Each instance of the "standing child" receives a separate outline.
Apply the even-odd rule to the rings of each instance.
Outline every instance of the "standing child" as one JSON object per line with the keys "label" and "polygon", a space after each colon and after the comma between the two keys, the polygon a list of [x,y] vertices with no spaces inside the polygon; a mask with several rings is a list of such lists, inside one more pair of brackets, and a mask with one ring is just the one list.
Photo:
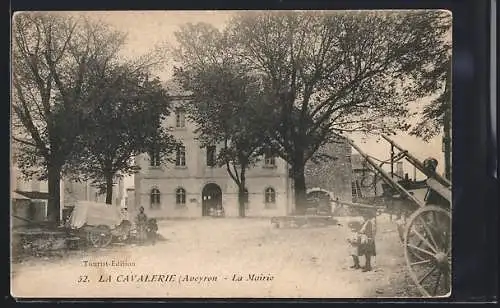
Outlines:
{"label": "standing child", "polygon": [[361,223],[358,221],[352,221],[348,223],[351,233],[349,237],[348,236],[347,241],[349,244],[349,255],[352,257],[353,261],[353,265],[349,268],[357,269],[361,268],[358,255],[359,255],[360,236],[359,233],[358,233],[361,227]]}
{"label": "standing child", "polygon": [[376,256],[375,238],[376,230],[376,220],[375,222],[376,214],[376,210],[367,210],[363,212],[363,225],[359,231],[360,237],[360,243],[358,251],[358,256],[365,256],[365,265],[362,270],[363,272],[372,271],[371,262],[371,258]]}

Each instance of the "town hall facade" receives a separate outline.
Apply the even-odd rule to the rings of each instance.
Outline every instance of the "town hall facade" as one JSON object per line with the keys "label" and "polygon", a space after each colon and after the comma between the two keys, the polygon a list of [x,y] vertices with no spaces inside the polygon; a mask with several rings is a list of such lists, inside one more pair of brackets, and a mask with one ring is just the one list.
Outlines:
{"label": "town hall facade", "polygon": [[[142,154],[136,157],[136,162],[140,167],[140,171],[134,175],[135,191],[135,208],[143,206],[149,216],[167,218],[208,216],[213,208],[222,206],[226,216],[238,216],[238,187],[225,168],[216,166],[215,159],[220,148],[216,146],[202,148],[196,138],[195,127],[187,118],[182,108],[175,108],[175,112],[166,119],[165,125],[172,128],[174,136],[182,142],[182,146],[176,150],[174,163],[162,164],[156,159],[155,155],[147,154]],[[293,183],[288,173],[289,169],[288,164],[283,159],[268,156],[263,158],[247,171],[246,180],[247,191],[246,216],[262,217],[291,214],[294,210],[293,205]],[[185,97],[177,95],[174,102],[174,106],[179,106]]]}

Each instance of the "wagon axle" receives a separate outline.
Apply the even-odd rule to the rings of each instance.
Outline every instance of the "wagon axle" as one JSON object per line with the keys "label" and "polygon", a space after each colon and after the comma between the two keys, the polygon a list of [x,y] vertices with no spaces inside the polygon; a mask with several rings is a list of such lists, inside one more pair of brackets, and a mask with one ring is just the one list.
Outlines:
{"label": "wagon axle", "polygon": [[443,269],[447,269],[448,267],[448,255],[443,252],[439,252],[434,255],[435,266],[436,265]]}

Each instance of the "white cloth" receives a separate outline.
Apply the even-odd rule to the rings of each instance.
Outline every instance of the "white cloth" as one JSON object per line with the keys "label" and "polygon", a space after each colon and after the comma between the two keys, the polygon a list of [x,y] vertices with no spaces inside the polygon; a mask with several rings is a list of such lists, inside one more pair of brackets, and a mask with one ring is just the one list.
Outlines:
{"label": "white cloth", "polygon": [[75,229],[80,228],[86,224],[92,226],[105,225],[111,228],[118,226],[122,220],[119,209],[114,205],[107,204],[88,201],[77,201],[70,217],[70,226]]}

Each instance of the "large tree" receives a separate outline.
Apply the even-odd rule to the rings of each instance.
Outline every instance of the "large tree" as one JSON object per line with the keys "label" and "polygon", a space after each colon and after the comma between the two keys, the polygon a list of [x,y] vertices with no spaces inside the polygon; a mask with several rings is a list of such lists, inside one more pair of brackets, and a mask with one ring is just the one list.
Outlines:
{"label": "large tree", "polygon": [[245,74],[245,70],[227,59],[223,59],[227,61],[212,61],[201,67],[192,67],[188,69],[176,68],[175,77],[191,94],[189,101],[185,105],[190,118],[198,126],[195,130],[202,147],[220,145],[220,149],[216,157],[216,164],[220,167],[225,167],[228,173],[238,188],[239,217],[245,217],[245,205],[247,201],[246,176],[247,169],[256,163],[264,152],[267,134],[261,123],[263,109],[259,109],[259,104],[262,100],[258,79],[254,78]]}
{"label": "large tree", "polygon": [[[422,86],[422,78],[433,66],[439,66],[442,59],[435,56],[445,49],[443,35],[449,28],[449,16],[444,12],[438,11],[364,12],[257,12],[237,14],[223,32],[211,27],[192,26],[181,29],[178,41],[190,63],[184,62],[185,67],[192,67],[194,62],[202,66],[220,55],[221,49],[232,59],[237,59],[249,76],[259,76],[267,98],[266,122],[274,124],[269,131],[273,138],[272,144],[277,153],[291,165],[296,197],[296,205],[299,212],[305,204],[305,188],[304,167],[307,161],[314,158],[321,146],[336,139],[341,133],[359,131],[370,133],[391,132],[398,129],[409,129],[406,119],[409,114],[408,103],[431,93],[435,88]],[[192,31],[197,28],[204,31]]]}
{"label": "large tree", "polygon": [[435,11],[416,11],[412,12],[290,13],[243,14],[235,19],[231,26],[241,56],[267,77],[273,94],[276,118],[275,140],[282,155],[292,166],[297,205],[299,209],[303,205],[305,191],[304,164],[315,155],[319,147],[335,138],[338,133],[360,131],[371,133],[390,132],[399,129],[407,129],[408,103],[432,92],[418,86],[423,74],[431,67],[439,64],[435,56],[443,49],[443,35],[450,25],[442,25],[447,17],[446,13]]}
{"label": "large tree", "polygon": [[75,142],[83,128],[88,115],[89,100],[100,91],[94,79],[89,76],[88,66],[112,61],[123,44],[125,37],[122,33],[110,29],[104,25],[91,22],[87,19],[60,14],[38,13],[21,13],[15,15],[13,20],[12,51],[12,88],[13,128],[12,137],[16,147],[17,162],[25,176],[48,180],[49,199],[48,204],[48,218],[53,221],[58,221],[60,212],[60,181],[64,166],[74,149]]}
{"label": "large tree", "polygon": [[169,161],[178,144],[167,128],[162,126],[162,122],[170,112],[170,101],[165,89],[157,78],[151,80],[147,70],[137,68],[128,64],[110,66],[103,71],[99,81],[101,90],[100,95],[93,100],[89,120],[82,134],[78,140],[80,152],[74,154],[71,161],[72,169],[77,177],[81,179],[91,179],[96,186],[106,193],[106,203],[111,204],[114,181],[117,177],[134,174],[139,169],[131,158],[136,155],[149,152],[151,157],[159,166],[160,162]]}

